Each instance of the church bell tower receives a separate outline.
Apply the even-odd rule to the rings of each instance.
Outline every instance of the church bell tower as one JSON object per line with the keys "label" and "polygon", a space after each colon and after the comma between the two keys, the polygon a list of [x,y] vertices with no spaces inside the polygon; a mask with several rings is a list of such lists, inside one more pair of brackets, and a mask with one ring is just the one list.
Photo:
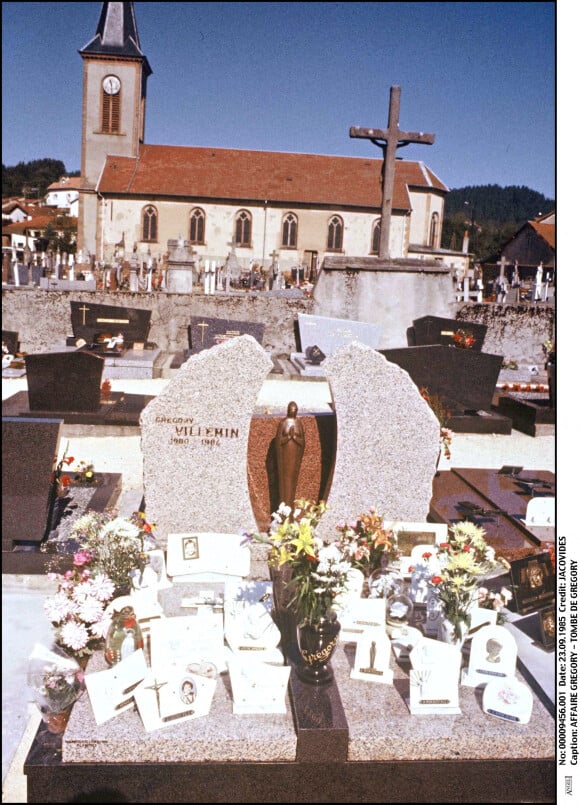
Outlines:
{"label": "church bell tower", "polygon": [[99,238],[101,216],[106,215],[105,202],[98,199],[95,189],[107,155],[138,157],[140,145],[144,140],[147,77],[152,73],[148,62],[141,50],[135,18],[133,2],[103,2],[95,36],[79,52],[83,60],[83,88],[81,166],[81,186],[78,229],[78,244],[84,255],[93,254],[97,260],[101,259],[103,245]]}

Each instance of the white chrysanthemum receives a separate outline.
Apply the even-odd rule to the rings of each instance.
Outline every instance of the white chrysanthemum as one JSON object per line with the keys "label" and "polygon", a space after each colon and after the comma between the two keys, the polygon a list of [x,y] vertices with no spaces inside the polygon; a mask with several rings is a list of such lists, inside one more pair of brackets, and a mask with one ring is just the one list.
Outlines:
{"label": "white chrysanthemum", "polygon": [[80,619],[86,623],[92,623],[98,621],[102,616],[104,610],[102,602],[92,597],[87,597],[85,600],[79,603],[78,612]]}
{"label": "white chrysanthemum", "polygon": [[101,536],[103,540],[112,537],[120,541],[125,540],[134,541],[139,539],[140,535],[140,530],[136,525],[123,518],[117,517],[105,525],[101,530]]}
{"label": "white chrysanthemum", "polygon": [[278,511],[283,517],[287,517],[291,514],[292,510],[290,506],[284,503],[281,503],[278,509]]}
{"label": "white chrysanthemum", "polygon": [[86,600],[87,598],[91,597],[93,592],[91,579],[82,582],[75,587],[72,592],[73,601],[79,604]]}
{"label": "white chrysanthemum", "polygon": [[75,651],[85,648],[89,640],[89,634],[87,628],[82,624],[72,621],[70,621],[61,628],[61,639],[64,644]]}
{"label": "white chrysanthemum", "polygon": [[112,598],[115,590],[115,586],[112,580],[106,574],[97,574],[91,581],[91,593],[98,601],[105,602]]}
{"label": "white chrysanthemum", "polygon": [[70,600],[66,594],[62,593],[57,593],[57,594],[46,599],[44,603],[44,609],[50,621],[54,623],[59,623],[63,621],[74,612],[75,607],[74,603]]}

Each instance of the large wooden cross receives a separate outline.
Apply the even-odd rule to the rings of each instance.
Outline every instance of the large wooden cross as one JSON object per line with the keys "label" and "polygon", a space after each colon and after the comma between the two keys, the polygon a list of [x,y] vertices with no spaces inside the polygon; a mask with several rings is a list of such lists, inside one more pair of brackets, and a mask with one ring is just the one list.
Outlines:
{"label": "large wooden cross", "polygon": [[379,258],[389,258],[389,242],[395,173],[396,149],[411,143],[424,144],[434,144],[435,134],[425,134],[421,132],[407,132],[399,130],[399,116],[401,87],[393,86],[390,90],[388,128],[384,130],[371,128],[350,127],[350,138],[362,138],[369,139],[383,150],[383,174],[381,216],[379,251]]}

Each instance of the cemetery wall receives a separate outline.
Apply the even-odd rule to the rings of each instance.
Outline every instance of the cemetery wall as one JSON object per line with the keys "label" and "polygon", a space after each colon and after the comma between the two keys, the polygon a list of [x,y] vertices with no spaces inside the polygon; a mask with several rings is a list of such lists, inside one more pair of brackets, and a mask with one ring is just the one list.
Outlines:
{"label": "cemetery wall", "polygon": [[541,346],[548,339],[555,341],[555,322],[556,318],[554,305],[533,304],[508,305],[484,303],[466,303],[458,306],[457,318],[467,324],[470,320],[488,326],[483,346],[483,352],[502,355],[506,361],[514,361],[520,365],[533,364],[543,366],[546,358]]}
{"label": "cemetery wall", "polygon": [[[53,292],[31,288],[2,291],[3,329],[19,333],[21,350],[30,353],[46,351],[65,344],[67,336],[72,335],[70,301],[133,307],[152,311],[149,340],[156,343],[163,351],[178,352],[188,347],[188,327],[192,315],[265,323],[263,347],[274,355],[288,355],[297,349],[296,337],[298,313],[334,316],[332,311],[314,310],[312,298],[254,293],[225,296],[215,296],[156,293],[100,292]],[[547,338],[555,339],[555,309],[553,305],[539,304],[501,305],[490,303],[481,304],[459,302],[455,312],[456,317],[467,324],[471,321],[485,324],[488,328],[484,343],[484,351],[502,356],[521,364],[543,364],[545,357],[541,346]],[[395,318],[391,325],[401,328],[400,319]],[[366,320],[360,310],[359,319]]]}
{"label": "cemetery wall", "polygon": [[265,323],[263,348],[275,355],[288,355],[296,350],[295,324],[299,313],[311,313],[312,300],[306,297],[295,298],[255,293],[224,296],[220,295],[112,292],[53,292],[32,289],[2,290],[3,329],[18,332],[22,351],[31,353],[45,351],[66,343],[66,338],[72,334],[70,301],[98,304],[123,306],[152,311],[149,341],[157,344],[160,349],[171,352],[180,352],[188,347],[188,329],[192,316],[204,316],[243,321]]}

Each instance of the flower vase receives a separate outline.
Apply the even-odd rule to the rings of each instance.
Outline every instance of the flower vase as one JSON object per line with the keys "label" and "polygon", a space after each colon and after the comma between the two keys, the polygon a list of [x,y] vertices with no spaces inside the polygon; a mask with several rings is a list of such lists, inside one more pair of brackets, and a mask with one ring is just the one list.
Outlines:
{"label": "flower vase", "polygon": [[286,563],[279,568],[270,567],[270,573],[273,584],[273,618],[281,634],[282,646],[285,654],[287,654],[290,646],[295,641],[296,629],[296,617],[295,613],[290,606],[290,602],[292,597],[292,592],[289,586],[292,576],[292,568],[290,564]]}
{"label": "flower vase", "polygon": [[463,620],[456,625],[448,617],[442,617],[439,624],[438,639],[448,644],[454,645],[458,648],[461,649],[465,641],[468,630],[468,626]]}
{"label": "flower vase", "polygon": [[43,711],[40,707],[41,717],[48,731],[53,734],[64,734],[73,706],[72,704],[62,711]]}
{"label": "flower vase", "polygon": [[297,627],[297,636],[300,659],[296,668],[299,679],[308,684],[319,685],[330,683],[334,677],[330,661],[336,647],[341,627],[335,612],[330,611],[326,617],[322,617],[313,622],[304,622]]}

